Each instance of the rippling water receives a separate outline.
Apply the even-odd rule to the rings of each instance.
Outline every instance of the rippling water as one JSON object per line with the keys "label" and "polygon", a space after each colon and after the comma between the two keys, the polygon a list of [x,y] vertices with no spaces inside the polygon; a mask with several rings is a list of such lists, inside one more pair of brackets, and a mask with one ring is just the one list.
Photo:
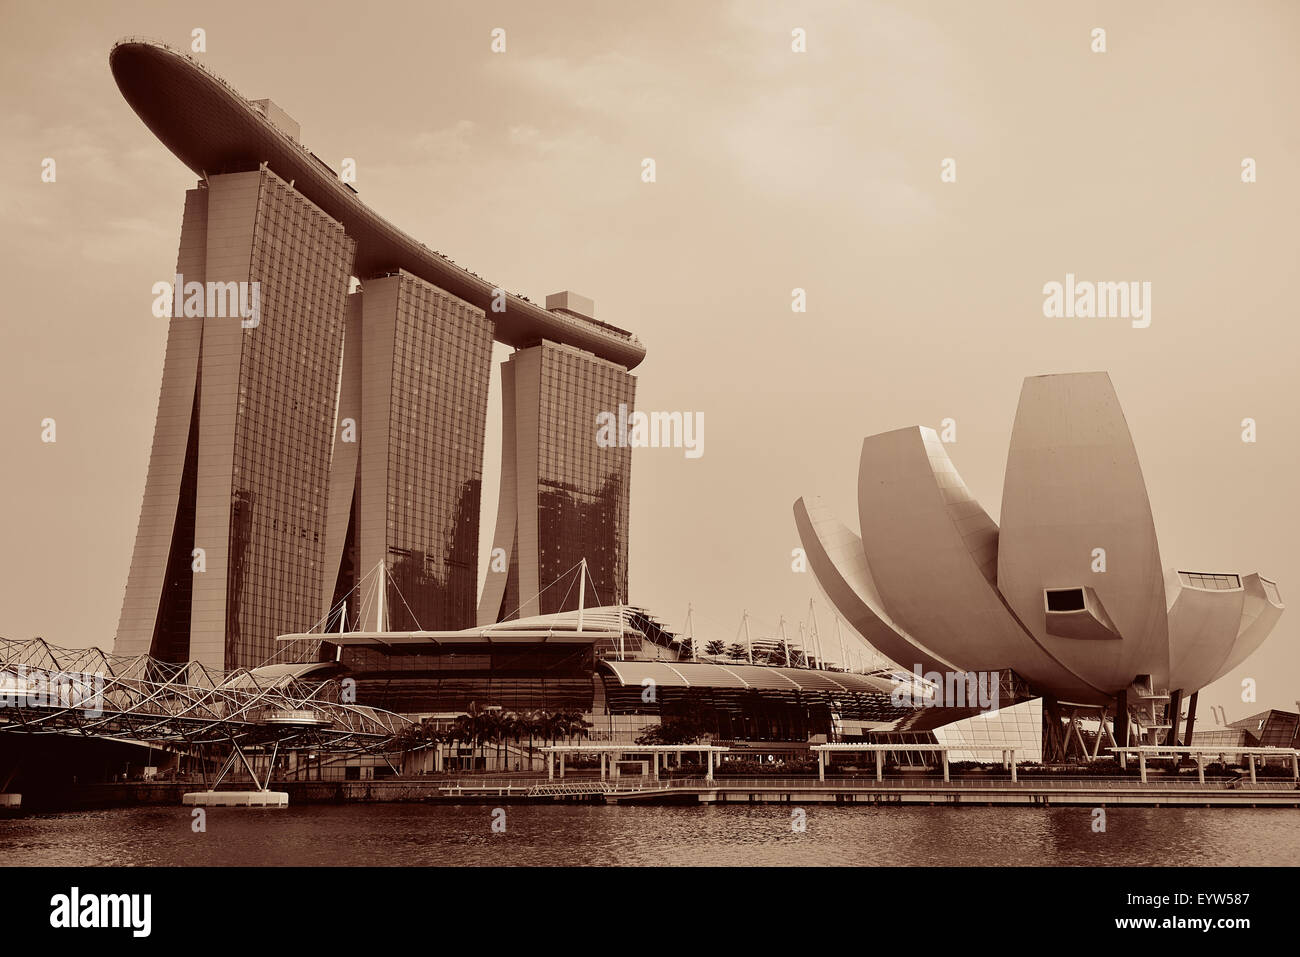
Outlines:
{"label": "rippling water", "polygon": [[193,834],[189,808],[153,807],[37,815],[0,820],[0,865],[746,865],[1300,865],[1300,811],[1292,809],[1238,809],[1110,808],[1105,833],[1093,833],[1091,808],[891,808],[807,806],[806,832],[793,831],[790,805],[663,807],[576,805],[507,805],[505,834],[491,832],[492,806],[394,805],[307,805],[286,809],[207,809],[207,833]]}

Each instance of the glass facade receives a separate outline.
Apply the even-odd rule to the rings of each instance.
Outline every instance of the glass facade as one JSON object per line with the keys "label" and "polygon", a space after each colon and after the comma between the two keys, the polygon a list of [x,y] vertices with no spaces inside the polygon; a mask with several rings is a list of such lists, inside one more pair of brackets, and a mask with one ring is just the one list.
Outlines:
{"label": "glass facade", "polygon": [[261,173],[251,254],[250,281],[260,282],[260,325],[242,330],[231,498],[225,667],[255,667],[276,655],[276,635],[307,629],[317,620],[321,603],[328,475],[347,293],[355,245],[340,226],[271,173]]}
{"label": "glass facade", "polygon": [[390,584],[387,604],[391,629],[462,629],[476,623],[478,539],[484,434],[494,326],[480,310],[405,272],[399,277],[391,369],[385,531]]}
{"label": "glass facade", "polygon": [[1196,588],[1214,590],[1228,590],[1241,588],[1241,579],[1235,574],[1198,573],[1192,572],[1178,572],[1183,584]]}
{"label": "glass facade", "polygon": [[490,573],[480,623],[576,609],[579,600],[578,567],[584,557],[588,562],[587,605],[613,605],[628,601],[628,530],[632,449],[625,444],[602,447],[596,442],[598,413],[634,409],[636,379],[624,368],[575,348],[546,341],[538,346],[516,352],[503,367],[505,470],[514,469],[514,476],[503,476],[500,510],[516,510],[504,522],[499,514],[496,546],[508,551],[509,561],[504,583],[495,584]]}
{"label": "glass facade", "polygon": [[554,648],[532,645],[506,650],[478,646],[388,651],[364,646],[344,648],[343,661],[357,677],[358,701],[402,713],[464,712],[471,702],[517,712],[533,710],[592,710],[595,692],[592,648]]}
{"label": "glass facade", "polygon": [[633,408],[635,379],[624,370],[573,349],[547,343],[542,346],[541,397],[539,413],[538,472],[538,567],[541,586],[558,583],[541,594],[541,614],[576,609],[579,589],[559,580],[585,557],[594,594],[587,597],[587,605],[627,602],[628,528],[631,448],[602,448],[595,442],[597,414],[605,410],[617,414],[620,404]]}

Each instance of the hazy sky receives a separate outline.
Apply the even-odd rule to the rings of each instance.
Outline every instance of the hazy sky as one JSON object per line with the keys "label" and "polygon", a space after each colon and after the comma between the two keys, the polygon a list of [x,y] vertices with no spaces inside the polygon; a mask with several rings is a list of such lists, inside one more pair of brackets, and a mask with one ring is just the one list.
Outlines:
{"label": "hazy sky", "polygon": [[[949,455],[995,520],[1016,400],[1026,374],[1108,369],[1138,445],[1166,566],[1273,576],[1293,605],[1261,652],[1202,696],[1234,718],[1300,698],[1300,565],[1295,480],[1300,460],[1295,313],[1300,12],[1294,3],[959,3],[350,3],[96,4],[0,3],[2,349],[0,363],[5,494],[0,515],[0,635],[109,647],[123,596],[149,453],[167,330],[150,312],[152,284],[173,272],[188,170],[155,140],[117,92],[106,63],[112,41],[136,33],[187,48],[193,27],[207,30],[206,63],[248,97],[271,97],[302,124],[304,142],[330,163],[355,157],[361,197],[408,232],[497,283],[537,299],[564,288],[595,298],[598,317],[637,332],[650,354],[637,372],[639,408],[704,412],[705,455],[649,448],[633,453],[631,598],[678,624],[693,601],[698,635],[732,640],[748,607],[756,637],[804,617],[814,582],[791,571],[794,499],[818,493],[855,525],[857,457],[865,434],[955,418],[958,438]],[[1044,318],[1042,286],[1070,272],[1082,279],[1152,282],[1152,322]],[[499,396],[489,408],[483,540],[490,545],[499,458]],[[1258,680],[1258,704],[1240,702],[1241,678]],[[40,443],[40,421],[57,419],[58,443]],[[1242,158],[1257,160],[1258,183],[1241,183]],[[791,312],[792,288],[807,289],[808,313]],[[1258,420],[1258,442],[1241,442],[1242,418]],[[57,160],[57,183],[40,182],[42,158]],[[507,30],[507,52],[490,52],[492,28]],[[1106,29],[1107,53],[1090,51],[1092,28]],[[657,183],[641,182],[642,158],[656,159]],[[940,162],[956,159],[957,182],[940,182]],[[791,52],[793,28],[807,30],[807,53]]]}

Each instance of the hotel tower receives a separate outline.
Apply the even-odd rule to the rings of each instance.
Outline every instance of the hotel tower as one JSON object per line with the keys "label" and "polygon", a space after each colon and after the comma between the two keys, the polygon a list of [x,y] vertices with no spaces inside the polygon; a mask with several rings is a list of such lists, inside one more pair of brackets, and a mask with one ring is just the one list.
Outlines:
{"label": "hotel tower", "polygon": [[[404,234],[361,202],[354,188],[300,142],[299,124],[270,100],[248,100],[188,56],[156,43],[132,40],[114,46],[110,67],[127,102],[162,142],[200,178],[185,197],[176,273],[183,289],[254,290],[255,315],[173,309],[143,502],[114,650],[223,670],[259,666],[275,657],[279,634],[361,627],[360,582],[384,565],[389,630],[448,629],[574,606],[578,590],[547,586],[585,559],[600,601],[626,601],[630,452],[596,446],[595,414],[634,403],[635,368],[646,352],[631,333],[595,319],[591,302],[568,292],[548,299],[546,309],[490,283]],[[506,569],[489,573],[482,601],[477,592],[482,457],[493,340],[516,348],[503,367],[503,475],[496,538]]]}

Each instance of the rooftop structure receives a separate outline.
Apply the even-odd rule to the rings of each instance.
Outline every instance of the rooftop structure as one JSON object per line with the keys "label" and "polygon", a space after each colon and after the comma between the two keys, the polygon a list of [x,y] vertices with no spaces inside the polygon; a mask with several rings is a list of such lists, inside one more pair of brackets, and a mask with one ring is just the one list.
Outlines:
{"label": "rooftop structure", "polygon": [[494,321],[497,340],[522,349],[549,340],[570,344],[631,369],[642,361],[646,350],[631,333],[571,311],[550,311],[514,294],[505,295],[505,312],[491,311],[501,287],[460,266],[411,237],[365,205],[335,170],[300,143],[298,124],[269,100],[249,100],[189,56],[155,41],[133,38],[117,42],[110,55],[110,67],[123,96],[153,133],[189,168],[201,176],[254,169],[262,162],[343,227],[357,243],[354,274],[361,278],[382,276],[403,269],[487,312]]}

